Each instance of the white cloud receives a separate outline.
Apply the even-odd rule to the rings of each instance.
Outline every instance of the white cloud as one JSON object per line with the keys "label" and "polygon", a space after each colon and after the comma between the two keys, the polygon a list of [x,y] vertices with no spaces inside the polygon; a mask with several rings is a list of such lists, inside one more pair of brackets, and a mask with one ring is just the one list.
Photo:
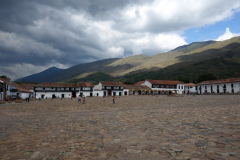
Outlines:
{"label": "white cloud", "polygon": [[[7,32],[0,29],[0,62],[7,62],[7,53],[29,57],[30,54],[37,57],[50,57],[39,59],[39,66],[35,66],[31,59],[19,62],[25,65],[22,66],[17,64],[8,65],[4,69],[5,73],[12,73],[12,77],[18,77],[24,76],[41,71],[52,65],[52,59],[56,60],[56,63],[64,65],[70,64],[74,64],[102,59],[118,57],[124,57],[127,55],[133,55],[140,54],[151,55],[171,50],[179,46],[186,44],[185,37],[182,36],[183,32],[188,29],[194,27],[200,27],[213,24],[232,17],[235,13],[239,11],[240,5],[240,0],[232,0],[228,1],[224,0],[158,0],[148,1],[147,3],[136,1],[127,4],[115,6],[122,1],[111,1],[99,0],[95,2],[86,1],[85,8],[78,7],[82,1],[77,2],[73,1],[71,5],[61,6],[68,2],[63,2],[59,7],[52,2],[50,5],[48,1],[43,3],[39,1],[26,5],[28,10],[34,4],[32,14],[37,14],[28,17],[28,21],[33,22],[26,24],[18,24],[17,21],[6,23],[6,28],[12,31]],[[218,38],[219,41],[236,35],[227,30],[226,33]],[[23,18],[31,14],[23,14],[25,9],[18,12]],[[15,72],[12,66],[22,68]],[[93,10],[94,4],[97,9]],[[24,67],[28,65],[33,65],[30,67]],[[121,3],[128,3],[127,0]],[[18,3],[21,5],[27,3]],[[7,18],[4,22],[8,22]]]}
{"label": "white cloud", "polygon": [[240,33],[231,33],[229,28],[226,28],[226,29],[225,33],[217,38],[216,41],[222,41],[233,38],[233,37],[240,36]]}

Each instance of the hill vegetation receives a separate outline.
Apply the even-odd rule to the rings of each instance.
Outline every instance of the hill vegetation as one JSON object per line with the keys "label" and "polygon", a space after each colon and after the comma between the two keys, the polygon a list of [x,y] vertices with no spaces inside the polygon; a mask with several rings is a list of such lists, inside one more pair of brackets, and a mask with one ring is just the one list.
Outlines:
{"label": "hill vegetation", "polygon": [[[41,81],[50,82],[73,82],[82,81],[97,82],[102,80],[111,81],[119,81],[133,83],[147,79],[157,79],[180,80],[186,82],[198,82],[199,75],[210,73],[218,79],[236,77],[240,77],[240,37],[236,37],[228,40],[219,42],[213,41],[199,42],[195,42],[191,44],[179,47],[171,51],[163,53],[159,53],[152,56],[140,55],[131,56],[131,57],[101,60],[94,62],[76,65],[68,69],[57,71],[54,73],[44,75]],[[31,79],[28,81],[36,81]]]}

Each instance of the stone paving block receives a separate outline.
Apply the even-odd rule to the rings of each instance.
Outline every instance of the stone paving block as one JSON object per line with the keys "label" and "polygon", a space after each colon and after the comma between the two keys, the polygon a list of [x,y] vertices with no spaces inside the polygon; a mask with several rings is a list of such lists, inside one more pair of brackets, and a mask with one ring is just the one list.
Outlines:
{"label": "stone paving block", "polygon": [[106,103],[103,102],[101,97],[87,97],[87,103],[83,105],[78,105],[77,100],[64,99],[62,100],[56,99],[37,101],[32,101],[28,103],[8,104],[0,107],[0,159],[134,159],[140,160],[143,159],[189,159],[193,160],[216,159],[227,159],[231,160],[240,159],[240,96],[219,95],[209,96],[182,97],[179,99],[178,97],[154,96],[131,96],[118,98],[113,106],[111,98],[106,98]]}

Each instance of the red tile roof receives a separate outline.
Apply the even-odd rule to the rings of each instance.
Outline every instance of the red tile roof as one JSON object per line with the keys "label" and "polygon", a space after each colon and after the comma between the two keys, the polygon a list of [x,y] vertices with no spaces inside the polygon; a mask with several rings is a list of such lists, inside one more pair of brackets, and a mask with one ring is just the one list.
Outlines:
{"label": "red tile roof", "polygon": [[138,85],[124,85],[124,89],[129,89],[142,90],[152,90],[148,87],[143,85],[136,86]]}
{"label": "red tile roof", "polygon": [[140,81],[134,84],[134,85],[138,86],[144,83],[146,81]]}
{"label": "red tile roof", "polygon": [[22,83],[22,84],[17,85],[21,88],[28,90],[33,90],[35,88],[33,87],[37,85],[35,84]]}
{"label": "red tile roof", "polygon": [[41,83],[34,86],[37,87],[65,87],[76,88],[79,86],[77,84],[71,83]]}
{"label": "red tile roof", "polygon": [[186,83],[188,84],[184,84],[184,86],[196,86],[196,84],[192,83]]}
{"label": "red tile roof", "polygon": [[78,87],[93,87],[95,86],[91,83],[81,82],[76,83],[78,84]]}
{"label": "red tile roof", "polygon": [[22,88],[18,86],[16,88],[19,90],[17,91],[28,93],[34,93],[30,91]]}
{"label": "red tile roof", "polygon": [[119,82],[108,82],[104,81],[106,82],[99,82],[103,85],[101,86],[124,86],[123,83]]}
{"label": "red tile roof", "polygon": [[175,81],[161,80],[153,80],[147,79],[147,81],[148,81],[152,84],[158,84],[171,85],[184,84],[183,82],[179,81]]}
{"label": "red tile roof", "polygon": [[0,80],[4,82],[5,83],[10,82],[10,79],[8,78],[0,78]]}
{"label": "red tile roof", "polygon": [[240,82],[240,78],[229,78],[231,79],[226,79],[216,80],[204,81],[196,85],[204,85],[213,84],[228,83]]}

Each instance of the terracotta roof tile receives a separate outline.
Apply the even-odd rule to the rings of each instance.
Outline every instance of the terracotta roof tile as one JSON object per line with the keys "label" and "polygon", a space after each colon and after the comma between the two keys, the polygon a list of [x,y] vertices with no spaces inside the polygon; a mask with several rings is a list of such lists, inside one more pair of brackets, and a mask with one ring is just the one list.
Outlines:
{"label": "terracotta roof tile", "polygon": [[184,86],[196,86],[196,84],[192,83],[186,83],[188,84],[184,84]]}
{"label": "terracotta roof tile", "polygon": [[76,83],[78,84],[78,87],[93,87],[95,86],[91,83],[81,82]]}
{"label": "terracotta roof tile", "polygon": [[33,90],[35,85],[37,84],[33,84],[24,83],[17,85],[21,88],[28,90]]}
{"label": "terracotta roof tile", "polygon": [[19,90],[17,91],[29,93],[34,93],[30,91],[22,88],[18,86],[16,88]]}
{"label": "terracotta roof tile", "polygon": [[179,81],[175,81],[161,80],[153,80],[147,79],[147,81],[148,81],[152,84],[160,84],[171,85],[184,84],[183,82]]}
{"label": "terracotta roof tile", "polygon": [[103,85],[101,86],[124,86],[123,83],[119,82],[109,82],[103,81],[105,82],[99,82]]}
{"label": "terracotta roof tile", "polygon": [[224,79],[216,80],[204,81],[196,85],[203,85],[216,84],[225,83],[229,83],[240,82],[240,78],[232,78],[228,79]]}
{"label": "terracotta roof tile", "polygon": [[4,82],[5,83],[10,82],[10,79],[8,78],[0,78],[0,80]]}
{"label": "terracotta roof tile", "polygon": [[76,88],[79,86],[77,84],[71,83],[41,83],[34,86],[37,87],[65,87]]}
{"label": "terracotta roof tile", "polygon": [[130,89],[143,90],[152,90],[148,87],[143,85],[136,86],[138,85],[124,85],[124,89]]}
{"label": "terracotta roof tile", "polygon": [[134,84],[134,85],[138,86],[144,83],[146,81],[140,81]]}

